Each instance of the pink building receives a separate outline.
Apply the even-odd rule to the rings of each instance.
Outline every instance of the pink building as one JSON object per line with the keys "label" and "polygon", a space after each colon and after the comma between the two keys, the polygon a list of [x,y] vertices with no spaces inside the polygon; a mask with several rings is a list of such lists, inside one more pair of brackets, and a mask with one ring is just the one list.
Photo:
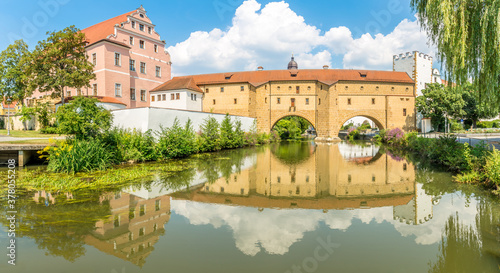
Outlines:
{"label": "pink building", "polygon": [[[65,97],[80,95],[97,96],[125,104],[127,108],[143,107],[150,106],[149,91],[171,78],[171,67],[170,56],[165,50],[165,41],[161,40],[160,35],[155,31],[155,26],[147,16],[145,10],[142,6],[136,10],[118,16],[81,30],[87,37],[86,48],[89,60],[94,66],[94,72],[97,78],[89,83],[91,87],[80,90],[65,88]],[[36,91],[30,99],[37,99],[44,95]]]}

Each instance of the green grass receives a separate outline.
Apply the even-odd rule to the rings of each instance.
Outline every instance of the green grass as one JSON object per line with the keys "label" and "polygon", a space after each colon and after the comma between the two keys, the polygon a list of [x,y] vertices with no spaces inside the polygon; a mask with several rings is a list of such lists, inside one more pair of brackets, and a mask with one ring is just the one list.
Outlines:
{"label": "green grass", "polygon": [[[86,173],[69,174],[59,173],[52,173],[40,168],[36,170],[23,170],[17,173],[16,187],[20,190],[26,192],[43,190],[53,192],[70,192],[83,190],[87,191],[92,190],[102,191],[145,182],[152,181],[153,177],[160,176],[165,177],[174,176],[179,172],[193,167],[189,164],[183,163],[176,161],[165,161],[160,163],[148,163],[125,166],[116,166],[105,171],[98,171]],[[7,184],[0,186],[0,194],[4,194],[8,191]],[[6,177],[7,173],[5,171],[0,173]]]}
{"label": "green grass", "polygon": [[[30,130],[12,130],[10,131],[10,135],[11,137],[15,137],[38,138],[47,138],[60,136],[62,135],[56,134],[43,134],[38,131]],[[5,129],[1,129],[0,131],[0,135],[5,136],[7,136],[7,130]]]}

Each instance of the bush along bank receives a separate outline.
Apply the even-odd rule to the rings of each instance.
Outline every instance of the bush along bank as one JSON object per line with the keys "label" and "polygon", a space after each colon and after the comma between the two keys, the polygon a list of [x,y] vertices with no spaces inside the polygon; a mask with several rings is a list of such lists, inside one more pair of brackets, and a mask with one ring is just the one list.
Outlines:
{"label": "bush along bank", "polygon": [[404,133],[401,129],[397,128],[388,131],[382,130],[379,135],[375,137],[376,141],[387,145],[388,148],[396,152],[404,152],[411,153],[412,155],[439,165],[456,174],[453,179],[457,182],[466,183],[475,183],[482,184],[491,189],[498,195],[500,192],[500,152],[494,148],[490,150],[487,145],[483,142],[472,147],[467,143],[458,143],[455,136],[443,136],[439,138],[423,138],[418,136],[416,132]]}
{"label": "bush along bank", "polygon": [[70,173],[87,172],[106,169],[113,165],[119,164],[123,162],[137,162],[156,161],[187,157],[193,154],[218,151],[224,149],[233,149],[279,141],[278,135],[274,132],[269,134],[257,132],[255,123],[250,132],[243,132],[240,120],[232,121],[227,114],[220,125],[214,117],[209,117],[205,119],[199,132],[195,132],[189,119],[183,127],[176,118],[172,127],[161,129],[155,132],[149,131],[144,133],[136,130],[128,130],[117,128],[105,130],[97,134],[93,132],[89,135],[81,134],[62,142],[57,143],[56,146],[49,146],[39,153],[48,160],[48,171],[62,173]]}

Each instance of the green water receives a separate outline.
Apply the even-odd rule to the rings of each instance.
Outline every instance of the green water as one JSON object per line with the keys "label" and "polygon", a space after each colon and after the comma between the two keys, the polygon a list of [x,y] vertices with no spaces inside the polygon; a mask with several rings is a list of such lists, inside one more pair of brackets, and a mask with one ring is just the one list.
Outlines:
{"label": "green water", "polygon": [[[500,201],[479,187],[452,183],[450,174],[433,170],[382,151],[374,145],[284,143],[263,147],[222,152],[183,160],[181,164],[190,164],[192,168],[169,177],[158,176],[152,181],[110,192],[86,192],[64,193],[35,192],[20,197],[17,203],[16,250],[16,266],[7,264],[8,241],[6,211],[1,214],[0,249],[0,272],[100,272],[119,273],[142,272],[498,272],[500,263]],[[2,205],[7,204],[5,199],[1,199]]]}

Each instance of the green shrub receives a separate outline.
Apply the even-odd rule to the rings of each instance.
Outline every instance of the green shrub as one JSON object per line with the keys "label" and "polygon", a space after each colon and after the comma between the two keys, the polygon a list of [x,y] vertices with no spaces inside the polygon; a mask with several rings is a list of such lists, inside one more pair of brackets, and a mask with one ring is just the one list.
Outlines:
{"label": "green shrub", "polygon": [[219,123],[217,121],[212,115],[206,118],[201,126],[201,128],[199,148],[201,152],[209,152],[221,150],[220,137]]}
{"label": "green shrub", "polygon": [[221,149],[229,149],[236,148],[237,144],[235,140],[235,133],[233,129],[233,125],[230,118],[228,114],[226,114],[226,115],[222,122],[221,121],[220,130],[220,145]]}
{"label": "green shrub", "polygon": [[97,137],[108,130],[111,126],[112,117],[110,112],[102,107],[97,105],[98,101],[97,99],[83,96],[77,96],[74,100],[58,108],[56,115],[56,119],[60,134],[74,135],[79,139],[88,139]]}
{"label": "green shrub", "polygon": [[242,127],[242,124],[240,119],[236,119],[236,120],[234,123],[234,144],[236,148],[240,148],[244,146],[244,140],[245,134],[241,127]]}
{"label": "green shrub", "polygon": [[128,129],[124,129],[114,128],[106,133],[103,137],[104,142],[107,143],[109,148],[113,151],[115,156],[114,158],[115,162],[127,162],[131,161],[136,162],[141,162],[155,160],[157,156],[155,149],[155,140],[150,130],[144,133],[135,129],[132,130]]}
{"label": "green shrub", "polygon": [[97,170],[104,170],[112,164],[112,159],[113,155],[106,148],[104,143],[99,140],[80,140],[76,139],[71,141],[63,142],[56,147],[52,146],[47,146],[43,151],[48,153],[48,157],[49,163],[47,169],[52,172],[69,173],[75,173],[84,171],[87,172]]}
{"label": "green shrub", "polygon": [[476,171],[473,171],[462,174],[458,174],[457,176],[454,176],[455,181],[459,182],[460,183],[479,183],[483,180],[484,176],[484,175]]}
{"label": "green shrub", "polygon": [[191,121],[189,119],[184,128],[181,127],[179,122],[177,118],[176,118],[172,127],[168,128],[162,128],[158,134],[159,138],[158,140],[157,149],[159,156],[166,159],[177,158],[183,158],[193,154],[197,152],[197,147],[196,136],[193,129]]}
{"label": "green shrub", "polygon": [[45,134],[58,134],[59,132],[58,128],[56,127],[45,127],[40,129],[40,133]]}
{"label": "green shrub", "polygon": [[455,132],[464,130],[462,123],[455,120],[450,120],[451,128],[452,131]]}
{"label": "green shrub", "polygon": [[489,182],[499,187],[500,183],[500,153],[498,150],[494,149],[493,150],[486,160],[486,164],[484,168],[485,172],[484,172],[486,177]]}

